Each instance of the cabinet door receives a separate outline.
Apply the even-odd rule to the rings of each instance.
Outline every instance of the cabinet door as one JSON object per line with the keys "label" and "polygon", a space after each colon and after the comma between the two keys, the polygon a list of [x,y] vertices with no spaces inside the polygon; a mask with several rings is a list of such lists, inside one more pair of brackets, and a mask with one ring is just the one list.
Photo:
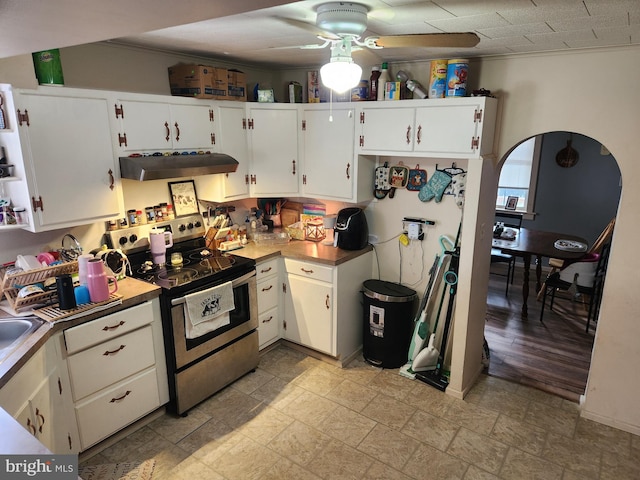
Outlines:
{"label": "cabinet door", "polygon": [[297,127],[297,111],[296,107],[284,109],[271,109],[251,108],[249,115],[249,133],[251,149],[251,181],[250,190],[252,196],[281,196],[294,195],[298,193],[298,181],[300,168],[298,156]]}
{"label": "cabinet door", "polygon": [[288,275],[285,299],[285,321],[284,338],[291,341],[334,356],[333,345],[333,285],[294,275]]}
{"label": "cabinet door", "polygon": [[416,108],[416,114],[415,151],[426,152],[437,154],[459,154],[467,156],[473,156],[477,154],[476,132],[478,124],[476,118],[477,105],[442,105]]}
{"label": "cabinet door", "polygon": [[34,394],[31,400],[31,408],[33,419],[36,425],[36,437],[50,450],[55,453],[70,453],[72,446],[69,431],[64,413],[64,408],[62,390],[58,373],[56,368],[41,384],[38,389]]}
{"label": "cabinet door", "polygon": [[115,165],[115,157],[109,133],[108,103],[106,98],[81,98],[23,93],[16,101],[16,107],[29,112],[29,124],[24,123],[19,127],[23,153],[26,162],[31,164],[29,169],[33,178],[31,197],[42,200],[42,206],[36,209],[34,231],[47,230],[82,224],[87,224],[119,215],[121,209],[120,188],[115,183],[118,169]]}
{"label": "cabinet door", "polygon": [[120,147],[125,151],[133,151],[138,152],[146,150],[168,151],[173,149],[173,139],[170,108],[167,103],[148,101],[119,100],[118,105],[122,107],[122,114],[120,118],[118,136],[121,140],[126,134],[126,144],[119,140]]}
{"label": "cabinet door", "polygon": [[249,155],[246,125],[246,119],[245,108],[220,106],[218,119],[217,121],[220,133],[219,138],[219,146],[220,152],[230,155],[239,162],[236,172],[229,173],[224,175],[224,200],[229,200],[246,197],[249,193]]}
{"label": "cabinet door", "polygon": [[362,111],[363,118],[361,118],[362,132],[362,137],[360,141],[360,151],[364,152],[371,151],[385,151],[406,152],[413,151],[415,114],[415,108],[407,107],[392,108],[374,107],[364,107]]}
{"label": "cabinet door", "polygon": [[304,126],[302,134],[304,149],[304,164],[303,191],[307,195],[325,198],[332,198],[348,200],[352,199],[353,193],[355,169],[354,160],[354,142],[355,128],[354,109],[342,110],[334,110],[331,122],[329,108],[320,110],[304,110]]}
{"label": "cabinet door", "polygon": [[180,105],[172,104],[170,107],[171,123],[170,127],[173,145],[174,150],[184,150],[193,151],[202,150],[217,151],[216,141],[216,137],[214,133],[214,122],[213,107],[207,104],[203,105]]}

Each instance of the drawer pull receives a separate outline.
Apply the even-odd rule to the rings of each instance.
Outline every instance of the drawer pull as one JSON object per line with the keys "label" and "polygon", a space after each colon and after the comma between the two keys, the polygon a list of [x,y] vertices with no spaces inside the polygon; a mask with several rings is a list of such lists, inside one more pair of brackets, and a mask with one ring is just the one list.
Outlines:
{"label": "drawer pull", "polygon": [[110,401],[110,403],[114,403],[122,400],[126,397],[131,393],[132,393],[131,391],[127,390],[124,395],[120,396],[122,397],[112,398]]}
{"label": "drawer pull", "polygon": [[270,318],[264,319],[263,318],[262,323],[269,323],[273,318],[273,316],[268,317]]}
{"label": "drawer pull", "polygon": [[125,324],[125,321],[120,321],[117,325],[113,326],[107,326],[103,327],[102,331],[107,331],[114,330],[121,326]]}
{"label": "drawer pull", "polygon": [[269,268],[263,269],[259,272],[263,273],[267,273],[271,271],[272,269],[272,267],[267,267]]}
{"label": "drawer pull", "polygon": [[28,430],[32,432],[32,435],[36,436],[36,428],[34,424],[32,423],[30,418],[27,418],[27,426]]}
{"label": "drawer pull", "polygon": [[327,309],[330,309],[330,301],[329,303],[330,298],[328,294],[326,296],[325,304]]}
{"label": "drawer pull", "polygon": [[43,430],[43,426],[45,423],[45,419],[43,415],[40,412],[38,408],[36,408],[36,413],[35,411],[36,416],[40,418],[40,424],[38,428],[38,430],[41,434]]}
{"label": "drawer pull", "polygon": [[108,351],[108,350],[102,355],[107,356],[112,355],[117,353],[125,348],[125,345],[121,345],[118,349],[112,351]]}
{"label": "drawer pull", "polygon": [[301,267],[301,271],[305,273],[311,274],[315,272],[311,269],[308,270]]}
{"label": "drawer pull", "polygon": [[263,288],[262,289],[263,292],[271,290],[273,287],[273,285],[269,285],[269,287]]}

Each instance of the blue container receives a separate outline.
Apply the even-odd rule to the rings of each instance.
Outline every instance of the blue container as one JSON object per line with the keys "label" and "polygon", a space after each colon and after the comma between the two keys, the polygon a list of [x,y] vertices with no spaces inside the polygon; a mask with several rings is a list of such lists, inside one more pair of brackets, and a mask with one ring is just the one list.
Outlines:
{"label": "blue container", "polygon": [[468,59],[453,59],[448,61],[447,72],[446,97],[463,97],[466,95],[466,91],[468,68]]}

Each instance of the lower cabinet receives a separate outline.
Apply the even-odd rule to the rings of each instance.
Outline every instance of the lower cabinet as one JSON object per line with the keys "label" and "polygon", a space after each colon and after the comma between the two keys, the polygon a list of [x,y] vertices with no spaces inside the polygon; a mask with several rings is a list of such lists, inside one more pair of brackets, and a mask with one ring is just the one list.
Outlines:
{"label": "lower cabinet", "polygon": [[279,297],[280,291],[279,270],[280,259],[273,259],[257,264],[256,269],[258,316],[259,325],[258,329],[259,341],[259,348],[261,349],[273,343],[279,339],[280,333],[279,329],[280,321]]}
{"label": "lower cabinet", "polygon": [[73,413],[71,393],[66,366],[61,360],[58,349],[63,333],[58,333],[51,338],[0,391],[0,406],[15,418],[27,430],[52,452],[58,454],[78,453],[80,449],[77,426]]}
{"label": "lower cabinet", "polygon": [[64,331],[66,346],[66,358],[69,374],[74,408],[78,426],[81,450],[86,449],[168,402],[168,390],[160,313],[158,300],[149,301]]}
{"label": "lower cabinet", "polygon": [[363,282],[371,277],[372,269],[372,253],[369,252],[336,266],[330,266],[318,263],[285,258],[283,337],[288,340],[335,357],[344,365],[358,353],[362,346],[362,312],[361,291]]}

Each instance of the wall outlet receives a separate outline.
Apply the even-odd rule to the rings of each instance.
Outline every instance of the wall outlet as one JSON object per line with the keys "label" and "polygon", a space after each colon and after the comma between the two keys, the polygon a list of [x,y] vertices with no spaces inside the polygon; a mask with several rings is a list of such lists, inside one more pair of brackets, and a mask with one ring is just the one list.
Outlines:
{"label": "wall outlet", "polygon": [[407,233],[408,237],[410,240],[414,240],[419,239],[421,232],[421,226],[417,223],[409,223],[408,226]]}

